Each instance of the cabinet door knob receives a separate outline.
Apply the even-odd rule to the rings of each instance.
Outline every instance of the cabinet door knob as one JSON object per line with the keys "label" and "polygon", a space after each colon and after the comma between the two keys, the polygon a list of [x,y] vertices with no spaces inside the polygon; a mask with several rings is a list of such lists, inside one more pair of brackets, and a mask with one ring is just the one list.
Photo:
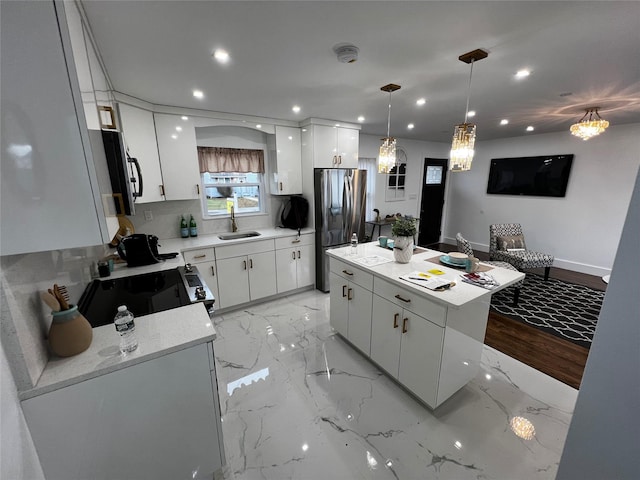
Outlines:
{"label": "cabinet door knob", "polygon": [[295,251],[293,251],[292,253],[292,257],[295,261],[296,256],[295,258]]}
{"label": "cabinet door knob", "polygon": [[282,182],[279,182],[279,190],[281,191],[283,190],[283,186]]}
{"label": "cabinet door knob", "polygon": [[398,328],[398,321],[399,315],[400,314],[396,313],[394,315],[394,321],[393,326],[394,328]]}
{"label": "cabinet door knob", "polygon": [[341,164],[342,162],[342,160],[341,156],[342,155],[338,156],[338,164]]}
{"label": "cabinet door knob", "polygon": [[346,285],[343,285],[342,290],[342,297],[346,297],[347,296],[345,291]]}
{"label": "cabinet door knob", "polygon": [[249,263],[251,270],[253,267],[253,263],[251,258],[249,261]]}
{"label": "cabinet door knob", "polygon": [[212,264],[211,269],[212,276],[215,276],[214,266]]}
{"label": "cabinet door knob", "polygon": [[351,295],[353,290],[350,288],[348,288],[348,293],[347,298],[348,300],[352,300],[352,295]]}
{"label": "cabinet door knob", "polygon": [[403,333],[407,333],[408,330],[407,327],[408,318],[405,317],[403,320],[402,334]]}
{"label": "cabinet door knob", "polygon": [[243,260],[243,269],[246,270],[247,270],[247,261],[245,260]]}
{"label": "cabinet door knob", "polygon": [[197,194],[200,195],[200,188],[199,184],[196,184],[196,186]]}
{"label": "cabinet door knob", "polygon": [[297,258],[299,259],[301,258],[301,254],[299,249],[297,252]]}
{"label": "cabinet door knob", "polygon": [[406,299],[404,298],[399,294],[398,294],[394,297],[406,303],[410,303],[411,301],[410,299]]}

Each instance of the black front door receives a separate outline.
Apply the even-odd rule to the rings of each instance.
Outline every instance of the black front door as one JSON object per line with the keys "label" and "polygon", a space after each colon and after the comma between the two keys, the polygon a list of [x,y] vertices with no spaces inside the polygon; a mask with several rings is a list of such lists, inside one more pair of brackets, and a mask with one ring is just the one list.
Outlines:
{"label": "black front door", "polygon": [[448,167],[448,159],[435,159],[425,158],[420,216],[418,245],[423,246],[427,246],[431,244],[438,243],[440,240],[445,188],[446,175]]}

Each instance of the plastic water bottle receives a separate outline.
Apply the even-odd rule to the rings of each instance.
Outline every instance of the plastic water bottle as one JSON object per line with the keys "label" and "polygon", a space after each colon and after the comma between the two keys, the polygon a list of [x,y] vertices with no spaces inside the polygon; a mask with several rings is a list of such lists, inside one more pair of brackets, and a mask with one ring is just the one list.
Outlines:
{"label": "plastic water bottle", "polygon": [[120,335],[120,351],[124,354],[134,351],[138,345],[137,337],[135,331],[134,315],[127,309],[126,305],[118,306],[118,312],[114,318],[114,322],[116,330]]}
{"label": "plastic water bottle", "polygon": [[358,238],[357,237],[356,233],[353,233],[351,239],[351,246],[350,251],[351,255],[357,255]]}

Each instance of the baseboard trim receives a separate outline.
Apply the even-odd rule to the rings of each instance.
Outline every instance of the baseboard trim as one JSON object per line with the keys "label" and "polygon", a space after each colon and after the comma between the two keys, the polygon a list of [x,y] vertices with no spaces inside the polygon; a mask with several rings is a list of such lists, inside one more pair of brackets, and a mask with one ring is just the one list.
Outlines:
{"label": "baseboard trim", "polygon": [[[556,267],[572,271],[598,276],[602,276],[611,274],[611,268],[608,268],[570,260],[567,259],[555,258],[554,263],[554,267]],[[489,250],[489,246],[485,244],[481,244],[470,242],[473,249],[487,254]],[[444,237],[441,243],[456,245],[456,238]]]}

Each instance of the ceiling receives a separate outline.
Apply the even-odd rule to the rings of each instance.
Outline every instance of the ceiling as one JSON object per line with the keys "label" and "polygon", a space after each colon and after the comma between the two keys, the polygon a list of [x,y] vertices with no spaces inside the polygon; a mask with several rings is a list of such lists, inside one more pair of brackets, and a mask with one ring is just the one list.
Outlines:
{"label": "ceiling", "polygon": [[[586,107],[599,106],[602,117],[614,125],[640,122],[640,2],[608,1],[492,1],[382,1],[114,1],[86,0],[82,3],[114,89],[152,103],[291,120],[313,117],[355,123],[362,114],[362,133],[386,136],[389,94],[379,90],[384,84],[397,83],[403,88],[392,94],[391,136],[448,143],[455,124],[463,122],[471,67],[457,59],[462,54],[481,47],[489,52],[489,57],[474,64],[471,86],[470,110],[476,110],[477,141],[526,135],[525,127],[534,126],[534,134],[566,130],[582,116]],[[338,62],[333,46],[347,42],[359,47],[359,59],[352,64]],[[232,59],[224,66],[210,56],[216,48],[226,48]],[[522,68],[530,69],[530,76],[518,80],[513,75]],[[192,89],[201,89],[205,96],[200,101],[192,96]],[[419,108],[415,101],[423,96],[427,102]],[[302,108],[297,114],[291,110],[294,103]],[[500,127],[499,121],[506,118],[510,124]]]}

